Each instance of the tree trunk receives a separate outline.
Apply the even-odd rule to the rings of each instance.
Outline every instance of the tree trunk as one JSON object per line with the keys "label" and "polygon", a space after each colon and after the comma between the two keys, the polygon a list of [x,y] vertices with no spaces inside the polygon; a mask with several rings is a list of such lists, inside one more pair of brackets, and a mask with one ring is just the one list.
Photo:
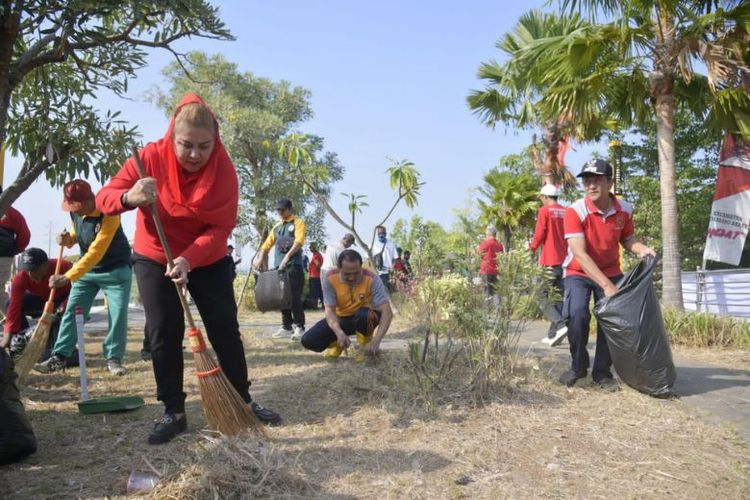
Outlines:
{"label": "tree trunk", "polygon": [[684,309],[682,297],[680,244],[676,187],[676,168],[674,138],[674,95],[670,93],[664,93],[655,96],[655,110],[657,131],[656,135],[659,165],[662,221],[663,269],[663,282],[662,301],[664,305],[681,311]]}

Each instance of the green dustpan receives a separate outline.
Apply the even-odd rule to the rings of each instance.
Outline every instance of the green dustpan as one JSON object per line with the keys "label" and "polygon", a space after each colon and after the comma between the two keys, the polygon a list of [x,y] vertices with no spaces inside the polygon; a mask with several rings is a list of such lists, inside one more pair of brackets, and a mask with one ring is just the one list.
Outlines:
{"label": "green dustpan", "polygon": [[75,306],[75,314],[77,334],[77,341],[79,352],[79,360],[81,391],[81,399],[78,403],[79,414],[91,414],[117,412],[134,410],[144,405],[145,401],[140,396],[107,396],[90,399],[88,389],[88,383],[83,332],[84,325],[83,312],[81,306]]}
{"label": "green dustpan", "polygon": [[91,414],[117,412],[134,410],[143,406],[145,402],[140,396],[123,396],[121,397],[102,397],[90,399],[86,401],[79,401],[78,404],[79,413],[84,414]]}

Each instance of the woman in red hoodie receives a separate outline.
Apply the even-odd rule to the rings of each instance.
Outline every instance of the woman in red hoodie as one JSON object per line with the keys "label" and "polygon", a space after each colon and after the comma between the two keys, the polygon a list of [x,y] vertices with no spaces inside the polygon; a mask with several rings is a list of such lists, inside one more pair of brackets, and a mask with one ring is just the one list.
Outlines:
{"label": "woman in red hoodie", "polygon": [[[238,204],[238,184],[235,168],[221,142],[216,119],[204,101],[197,94],[187,94],[178,105],[163,138],[144,147],[140,154],[147,176],[141,180],[134,159],[129,159],[117,174],[97,195],[97,208],[105,214],[116,214],[138,208],[133,256],[135,273],[146,316],[146,334],[150,341],[158,399],[165,404],[165,413],[149,435],[149,444],[165,443],[186,429],[182,342],[184,334],[184,315],[173,282],[186,285],[203,319],[207,334],[225,374],[238,392],[262,421],[274,424],[282,421],[278,414],[253,402],[250,396],[246,361],[240,335],[229,260],[225,259],[228,238],[236,224]],[[152,203],[157,207],[174,260],[174,266],[169,269],[150,211]]]}

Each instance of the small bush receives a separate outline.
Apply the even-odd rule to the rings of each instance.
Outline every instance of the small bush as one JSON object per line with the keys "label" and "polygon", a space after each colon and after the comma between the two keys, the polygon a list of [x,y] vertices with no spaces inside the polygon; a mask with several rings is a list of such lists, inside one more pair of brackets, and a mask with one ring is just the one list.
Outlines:
{"label": "small bush", "polygon": [[532,262],[531,254],[522,250],[502,254],[498,259],[500,272],[498,278],[499,301],[486,298],[481,287],[475,287],[468,278],[454,273],[424,277],[418,280],[412,292],[406,297],[403,310],[423,339],[411,344],[408,355],[410,370],[402,376],[414,378],[414,384],[420,391],[419,399],[429,406],[438,403],[449,394],[458,391],[468,394],[475,403],[482,403],[504,389],[508,384],[515,365],[515,346],[529,316],[530,306],[548,282],[544,277],[545,270]]}
{"label": "small bush", "polygon": [[709,347],[732,348],[750,350],[750,322],[745,321],[731,317],[720,316],[710,313],[680,312],[665,307],[663,314],[665,326],[673,343],[694,347]]}

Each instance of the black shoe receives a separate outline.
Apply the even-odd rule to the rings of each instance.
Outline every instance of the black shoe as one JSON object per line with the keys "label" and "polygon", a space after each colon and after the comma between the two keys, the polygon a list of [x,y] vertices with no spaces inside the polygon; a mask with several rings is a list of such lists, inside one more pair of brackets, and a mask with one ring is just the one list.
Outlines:
{"label": "black shoe", "polygon": [[608,392],[617,392],[620,388],[618,383],[611,377],[605,377],[598,380],[594,380],[594,383],[602,389]]}
{"label": "black shoe", "polygon": [[179,420],[176,420],[175,414],[167,413],[156,423],[153,430],[149,433],[148,440],[149,444],[161,444],[166,443],[173,439],[178,434],[187,430],[187,421],[186,416],[183,415]]}
{"label": "black shoe", "polygon": [[250,407],[253,412],[260,421],[273,426],[282,423],[282,418],[277,413],[260,405],[255,402],[251,402]]}
{"label": "black shoe", "polygon": [[577,380],[585,378],[587,374],[586,370],[578,372],[571,369],[563,373],[558,379],[561,384],[567,387],[572,387],[577,381]]}
{"label": "black shoe", "polygon": [[53,354],[46,360],[40,363],[35,363],[34,370],[40,373],[47,374],[60,370],[65,369],[65,360],[61,355]]}

